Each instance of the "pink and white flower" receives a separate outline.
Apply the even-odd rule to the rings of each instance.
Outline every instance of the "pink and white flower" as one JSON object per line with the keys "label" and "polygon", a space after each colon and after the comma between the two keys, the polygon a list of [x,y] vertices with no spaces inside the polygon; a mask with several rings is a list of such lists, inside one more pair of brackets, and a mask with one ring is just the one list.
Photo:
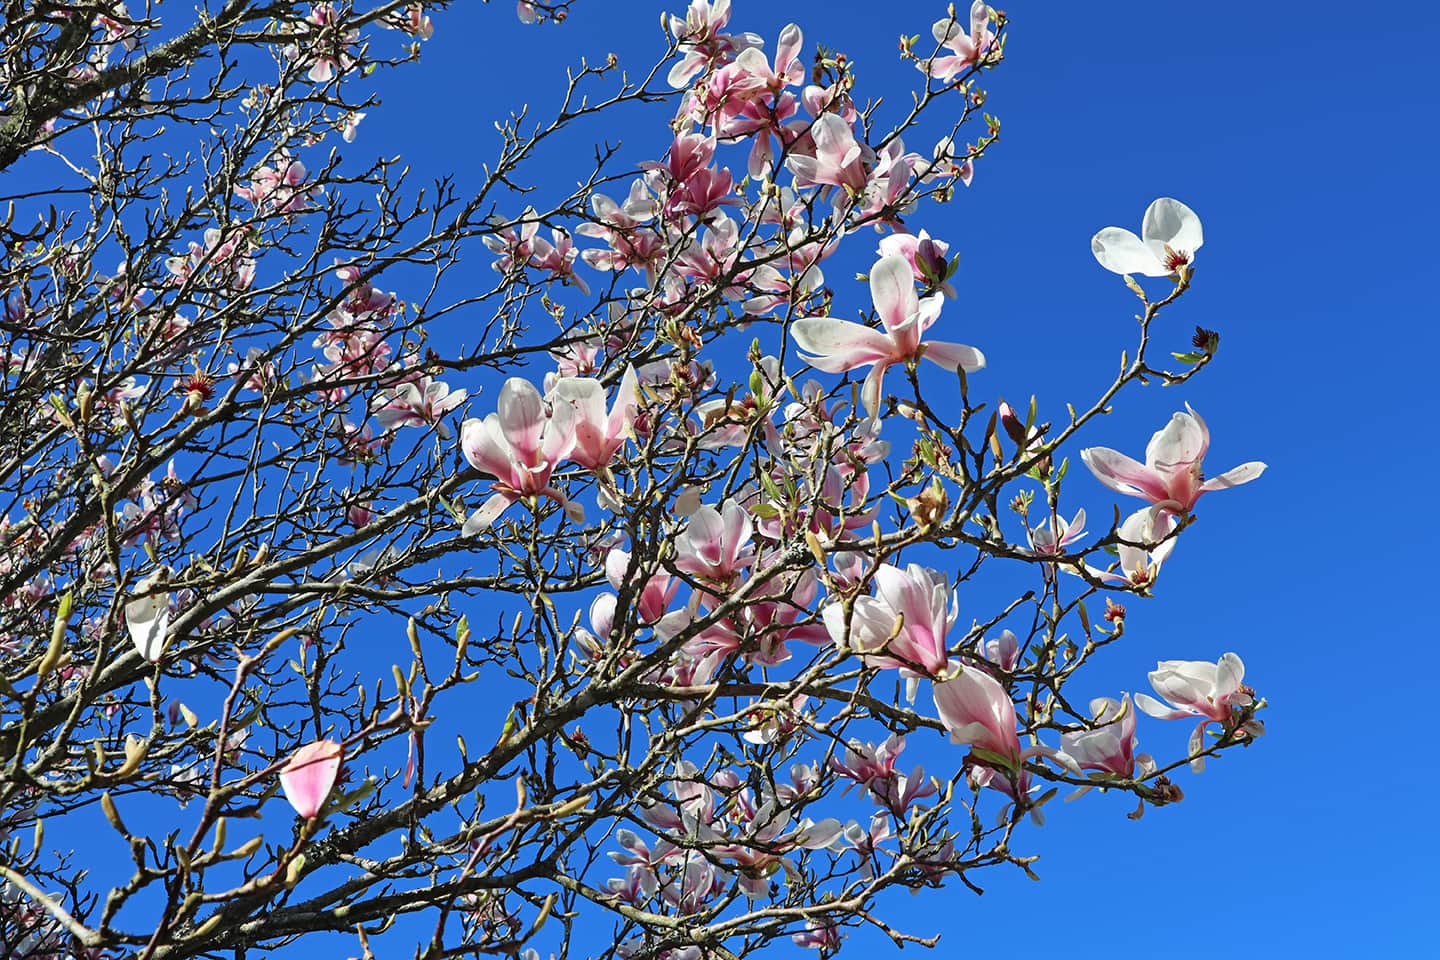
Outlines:
{"label": "pink and white flower", "polygon": [[1202,465],[1210,443],[1209,431],[1203,419],[1187,403],[1186,412],[1176,412],[1166,427],[1154,434],[1147,446],[1144,465],[1113,449],[1098,447],[1081,450],[1082,460],[1101,483],[1119,493],[1138,497],[1180,513],[1189,512],[1204,493],[1235,487],[1259,477],[1268,465],[1257,461],[1247,462],[1209,480],[1203,478]]}
{"label": "pink and white flower", "polygon": [[808,355],[803,358],[817,369],[830,373],[841,373],[866,365],[874,365],[863,383],[862,398],[865,408],[873,417],[878,411],[884,374],[892,364],[910,362],[923,357],[948,370],[972,372],[985,367],[985,357],[978,349],[962,344],[936,341],[922,342],[921,337],[938,318],[942,300],[938,293],[919,299],[912,280],[912,268],[903,256],[889,255],[877,262],[869,276],[872,299],[884,329],[878,329],[828,316],[797,319],[790,329],[796,342]]}
{"label": "pink and white flower", "polygon": [[577,523],[584,513],[549,483],[553,470],[571,451],[575,438],[568,422],[568,404],[558,408],[566,413],[561,417],[552,417],[551,408],[532,384],[522,378],[509,378],[502,387],[497,402],[497,411],[483,420],[469,419],[462,424],[461,446],[464,456],[472,466],[495,477],[491,485],[492,496],[468,518],[463,527],[463,535],[470,536],[490,526],[508,506],[523,498],[545,496],[558,502]]}
{"label": "pink and white flower", "polygon": [[[1239,656],[1232,652],[1223,655],[1217,663],[1201,661],[1160,661],[1148,677],[1155,691],[1168,702],[1163,703],[1145,694],[1135,695],[1135,704],[1148,715],[1161,719],[1181,719],[1197,717],[1201,720],[1193,730],[1189,743],[1190,754],[1198,754],[1204,747],[1204,728],[1212,722],[1228,728],[1236,708],[1249,707],[1253,701],[1249,690],[1243,686],[1244,665]],[[1253,735],[1264,731],[1258,721],[1250,721],[1245,728]],[[1198,772],[1204,769],[1204,758],[1196,756],[1191,762],[1192,769]]]}

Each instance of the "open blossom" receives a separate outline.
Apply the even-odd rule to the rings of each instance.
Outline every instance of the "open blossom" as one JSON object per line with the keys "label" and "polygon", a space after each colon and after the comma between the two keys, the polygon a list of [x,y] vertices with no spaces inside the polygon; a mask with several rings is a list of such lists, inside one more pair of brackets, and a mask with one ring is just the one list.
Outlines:
{"label": "open blossom", "polygon": [[1082,769],[1127,778],[1134,777],[1137,760],[1147,770],[1152,765],[1149,756],[1135,754],[1136,713],[1126,694],[1119,701],[1106,697],[1091,700],[1092,728],[1062,734],[1062,751]]}
{"label": "open blossom", "polygon": [[1117,227],[1106,227],[1092,237],[1092,250],[1098,262],[1109,271],[1121,274],[1140,274],[1153,277],[1173,275],[1192,264],[1195,253],[1203,243],[1203,230],[1198,216],[1187,205],[1171,198],[1159,198],[1151,203],[1144,215],[1141,236],[1137,237],[1132,231]]}
{"label": "open blossom", "polygon": [[863,192],[868,182],[868,175],[864,163],[864,148],[856,139],[850,124],[836,114],[827,112],[819,116],[809,128],[809,151],[801,152],[803,145],[797,145],[797,152],[792,153],[785,163],[794,175],[796,188],[825,185],[845,188],[851,194],[857,196]]}
{"label": "open blossom", "polygon": [[684,56],[669,72],[667,80],[671,87],[678,89],[686,87],[696,77],[713,65],[730,59],[743,50],[761,45],[761,38],[752,32],[730,35],[720,32],[729,21],[731,4],[730,0],[691,0],[684,17],[670,15],[668,27]]}
{"label": "open blossom", "polygon": [[875,595],[857,597],[854,601],[847,629],[845,605],[839,602],[829,603],[822,611],[822,619],[837,647],[848,647],[861,655],[868,667],[899,667],[915,676],[938,676],[946,671],[948,662],[946,636],[958,617],[958,601],[942,573],[911,563],[903,570],[888,564],[881,564],[874,573]]}
{"label": "open blossom", "polygon": [[1078,511],[1073,519],[1067,522],[1058,515],[1053,515],[1034,527],[1027,530],[1027,537],[1030,552],[1038,556],[1053,556],[1063,552],[1067,547],[1085,536],[1085,512],[1083,508]]}
{"label": "open blossom", "polygon": [[609,413],[605,410],[605,389],[599,380],[587,377],[565,377],[557,380],[549,395],[553,404],[569,404],[571,411],[568,421],[574,434],[574,445],[568,455],[569,459],[589,469],[599,471],[608,467],[616,453],[632,433],[639,399],[637,378],[633,367],[627,366]]}
{"label": "open blossom", "polygon": [[[1232,708],[1249,706],[1252,702],[1250,692],[1243,686],[1244,664],[1234,652],[1223,654],[1217,664],[1201,661],[1160,661],[1148,677],[1155,691],[1169,703],[1163,703],[1145,694],[1136,694],[1135,703],[1144,713],[1159,719],[1180,719],[1198,717],[1200,721],[1192,733],[1189,744],[1190,753],[1196,754],[1203,748],[1205,727],[1212,722],[1228,725],[1232,716]],[[1246,728],[1252,735],[1263,730],[1258,721],[1251,721]],[[1203,770],[1203,758],[1196,757],[1190,764],[1195,771]]]}
{"label": "open blossom", "polygon": [[994,50],[995,37],[989,26],[992,10],[981,0],[975,0],[970,9],[968,34],[954,18],[939,19],[932,26],[932,34],[937,44],[951,52],[917,63],[917,67],[937,80],[948,81],[989,58]]}
{"label": "open blossom", "polygon": [[749,545],[753,535],[753,523],[750,516],[736,500],[726,500],[719,511],[711,505],[701,506],[690,518],[688,524],[675,540],[676,567],[680,570],[716,583],[728,583],[742,570],[754,562],[754,547]]}
{"label": "open blossom", "polygon": [[830,317],[801,318],[791,326],[792,337],[808,355],[803,358],[822,372],[838,373],[873,364],[862,389],[863,404],[872,417],[878,410],[884,374],[890,365],[923,357],[948,370],[976,371],[986,366],[982,352],[964,344],[933,341],[921,343],[921,336],[938,319],[942,298],[937,293],[920,300],[913,285],[911,266],[902,255],[883,256],[869,274],[873,302],[884,330]]}
{"label": "open blossom", "polygon": [[468,394],[463,390],[451,390],[446,383],[424,376],[417,380],[400,384],[387,395],[381,398],[375,412],[376,418],[385,429],[391,430],[404,426],[435,426],[437,434],[443,439],[450,439],[450,429],[442,419],[460,405]]}
{"label": "open blossom", "polygon": [[1163,564],[1173,550],[1177,538],[1170,535],[1180,521],[1177,516],[1161,507],[1153,506],[1140,509],[1125,519],[1117,529],[1117,534],[1121,542],[1116,545],[1119,558],[1118,568],[1113,571],[1104,570],[1088,565],[1084,568],[1090,575],[1109,582],[1123,584],[1144,591],[1153,585]]}
{"label": "open blossom", "polygon": [[262,213],[272,212],[290,214],[307,208],[311,196],[318,188],[305,186],[308,173],[303,163],[282,152],[268,163],[262,166],[253,174],[249,185],[236,187],[234,191],[237,196],[251,203]]}
{"label": "open blossom", "polygon": [[1259,477],[1267,467],[1265,463],[1256,461],[1245,463],[1209,480],[1203,479],[1202,466],[1210,441],[1208,429],[1202,418],[1187,403],[1186,412],[1176,412],[1166,427],[1154,434],[1147,446],[1144,465],[1113,449],[1097,447],[1081,450],[1082,460],[1101,483],[1120,493],[1139,497],[1181,513],[1191,510],[1202,494],[1241,485]]}
{"label": "open blossom", "polygon": [[305,819],[314,818],[327,800],[336,782],[342,759],[342,749],[339,743],[327,739],[313,742],[295,750],[280,772],[280,782],[286,798],[299,816]]}
{"label": "open blossom", "polygon": [[579,515],[579,509],[550,484],[550,477],[556,465],[568,455],[574,443],[574,435],[568,423],[569,404],[558,407],[561,416],[552,417],[551,408],[531,383],[523,378],[509,378],[501,388],[496,411],[483,420],[469,419],[462,424],[461,449],[468,462],[477,469],[493,475],[492,496],[466,520],[463,532],[470,536],[491,525],[507,507],[523,497],[546,496],[561,504],[573,518]]}

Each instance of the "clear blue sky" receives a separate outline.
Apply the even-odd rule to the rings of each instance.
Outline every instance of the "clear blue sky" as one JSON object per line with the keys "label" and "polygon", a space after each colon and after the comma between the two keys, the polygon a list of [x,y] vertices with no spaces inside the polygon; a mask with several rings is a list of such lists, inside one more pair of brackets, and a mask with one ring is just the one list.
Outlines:
{"label": "clear blue sky", "polygon": [[[961,251],[960,297],[945,315],[990,357],[986,383],[1010,398],[1035,392],[1052,404],[1089,397],[1129,340],[1134,298],[1089,256],[1088,237],[1105,224],[1135,228],[1148,201],[1163,194],[1181,198],[1200,214],[1207,232],[1194,287],[1170,323],[1218,328],[1223,337],[1217,364],[1181,392],[1149,388],[1095,428],[1090,441],[1139,453],[1150,433],[1187,400],[1209,420],[1215,468],[1263,458],[1271,470],[1248,488],[1206,498],[1154,601],[1131,603],[1131,638],[1108,658],[1090,694],[1142,689],[1157,658],[1210,659],[1235,649],[1270,708],[1265,741],[1181,779],[1186,801],[1130,823],[1123,800],[1095,796],[1050,812],[1049,826],[1024,835],[1043,882],[993,873],[981,899],[956,888],[899,905],[911,930],[944,932],[940,956],[1030,950],[1062,938],[1071,958],[1149,953],[1178,959],[1242,951],[1287,956],[1427,955],[1438,933],[1434,767],[1428,730],[1435,560],[1426,535],[1430,508],[1417,490],[1440,466],[1430,444],[1436,421],[1435,191],[1437,7],[1423,2],[1199,5],[1120,0],[1107,4],[1012,2],[1009,61],[990,78],[990,109],[1004,120],[1003,142],[954,205],[926,208],[915,221]],[[614,52],[636,69],[659,46],[658,13],[682,3],[581,1],[563,28],[521,29],[507,1],[440,17],[420,69],[391,74],[355,148],[404,153],[421,174],[471,169],[493,153],[492,119],[527,99],[538,109],[555,102],[561,64]],[[789,18],[805,26],[808,53],[817,39],[857,59],[864,91],[902,92],[910,71],[893,56],[899,33],[924,33],[943,2],[736,3],[732,26],[773,39]],[[1183,744],[1182,728],[1142,719],[1141,744],[1166,754]],[[612,131],[640,150],[663,147],[653,112],[647,124]],[[1070,492],[1105,508],[1114,498],[1083,476]],[[555,156],[552,175],[570,182],[584,171]]]}

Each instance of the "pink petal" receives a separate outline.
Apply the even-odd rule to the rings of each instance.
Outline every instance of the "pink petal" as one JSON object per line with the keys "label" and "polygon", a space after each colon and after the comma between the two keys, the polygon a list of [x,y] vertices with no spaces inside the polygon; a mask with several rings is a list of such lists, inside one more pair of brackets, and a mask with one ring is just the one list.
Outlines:
{"label": "pink petal", "polygon": [[280,775],[281,785],[287,799],[300,817],[310,819],[317,815],[333,788],[341,765],[342,751],[341,745],[328,739],[313,742],[296,750],[282,769]]}
{"label": "pink petal", "polygon": [[1146,466],[1115,450],[1097,447],[1081,450],[1082,460],[1102,484],[1119,493],[1136,496],[1155,502],[1169,500],[1169,494],[1162,478]]}

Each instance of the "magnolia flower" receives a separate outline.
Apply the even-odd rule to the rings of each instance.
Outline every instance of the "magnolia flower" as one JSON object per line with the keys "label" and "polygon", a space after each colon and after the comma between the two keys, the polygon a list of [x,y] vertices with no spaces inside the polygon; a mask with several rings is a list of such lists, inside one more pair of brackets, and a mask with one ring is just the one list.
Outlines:
{"label": "magnolia flower", "polygon": [[[1153,688],[1169,703],[1163,703],[1145,694],[1135,695],[1135,704],[1148,715],[1161,719],[1201,718],[1190,739],[1189,749],[1193,756],[1203,748],[1204,729],[1211,721],[1225,725],[1231,720],[1233,707],[1243,707],[1252,704],[1252,696],[1243,685],[1244,665],[1236,653],[1226,653],[1214,664],[1203,661],[1160,661],[1148,676]],[[1197,773],[1204,768],[1204,758],[1196,757],[1190,764]],[[1258,723],[1253,723],[1246,728],[1254,734],[1264,729]]]}
{"label": "magnolia flower", "polygon": [[307,820],[315,817],[331,793],[339,771],[342,758],[341,745],[327,739],[313,742],[300,748],[293,753],[280,772],[280,782],[286,798],[298,815]]}
{"label": "magnolia flower", "polygon": [[376,400],[375,417],[384,429],[392,430],[407,426],[421,427],[433,424],[440,439],[450,439],[451,429],[442,419],[466,400],[466,390],[451,390],[447,384],[424,375],[417,380],[401,383],[388,394],[383,394]]}
{"label": "magnolia flower", "polygon": [[970,9],[970,29],[967,34],[953,17],[937,21],[932,25],[932,34],[936,42],[952,53],[916,63],[918,68],[938,80],[948,81],[988,57],[994,43],[994,33],[988,28],[992,10],[981,0],[975,0]]}
{"label": "magnolia flower", "polygon": [[487,528],[509,506],[523,497],[545,496],[555,500],[574,518],[579,509],[548,483],[555,466],[569,454],[576,440],[568,420],[570,405],[558,406],[561,417],[554,417],[536,388],[523,378],[509,378],[502,387],[497,402],[497,411],[482,420],[468,419],[461,426],[461,451],[472,466],[495,477],[492,487],[493,495],[464,523],[463,534],[469,536]]}
{"label": "magnolia flower", "polygon": [[1202,418],[1187,404],[1186,412],[1176,412],[1167,426],[1153,435],[1146,449],[1146,459],[1143,465],[1128,456],[1108,448],[1089,448],[1081,451],[1082,460],[1102,484],[1120,493],[1140,497],[1154,504],[1163,504],[1177,512],[1189,512],[1202,494],[1241,485],[1259,477],[1268,465],[1257,461],[1245,463],[1209,480],[1203,480],[1202,463],[1210,442],[1209,430]]}
{"label": "magnolia flower", "polygon": [[1113,572],[1086,565],[1085,570],[1093,576],[1110,582],[1124,584],[1145,591],[1155,582],[1160,568],[1174,548],[1176,538],[1168,536],[1179,522],[1175,515],[1159,507],[1152,506],[1140,509],[1125,519],[1116,531],[1121,542],[1116,545],[1119,558],[1118,570]]}
{"label": "magnolia flower", "polygon": [[1085,512],[1083,508],[1078,511],[1073,519],[1068,522],[1056,514],[1037,526],[1026,530],[1030,553],[1040,556],[1053,556],[1061,553],[1071,544],[1085,536]]}
{"label": "magnolia flower", "polygon": [[[1097,698],[1090,701],[1093,728],[1062,734],[1062,751],[1082,769],[1125,778],[1134,777],[1137,760],[1147,772],[1154,764],[1148,756],[1135,754],[1136,741],[1135,737],[1136,715],[1126,694],[1119,701],[1106,697]],[[1081,788],[1074,796],[1078,795],[1088,788]]]}
{"label": "magnolia flower", "polygon": [[872,299],[884,329],[879,330],[857,323],[829,317],[801,318],[790,329],[797,344],[811,355],[803,358],[814,367],[827,373],[841,373],[869,364],[874,365],[864,382],[862,399],[866,409],[873,417],[878,409],[883,376],[890,365],[923,357],[947,369],[972,372],[985,367],[985,358],[979,350],[962,344],[942,342],[922,343],[920,337],[937,320],[943,298],[937,293],[920,300],[914,289],[911,265],[902,255],[890,255],[879,260],[869,274]]}
{"label": "magnolia flower", "polygon": [[940,719],[950,734],[953,742],[967,744],[992,755],[1013,768],[1018,768],[1022,753],[1017,734],[1014,704],[1004,686],[983,669],[964,668],[951,679],[934,683],[933,696]]}
{"label": "magnolia flower", "polygon": [[912,677],[941,675],[947,668],[947,633],[958,617],[958,602],[943,574],[912,563],[904,571],[889,564],[881,564],[874,573],[875,595],[855,598],[847,626],[844,603],[832,602],[822,610],[822,619],[836,646],[855,650],[869,667],[899,667]]}
{"label": "magnolia flower", "polygon": [[1017,637],[1010,629],[1004,629],[998,638],[984,641],[977,649],[987,660],[1006,672],[1013,671],[1019,659],[1020,651],[1020,645]]}
{"label": "magnolia flower", "polygon": [[589,469],[598,471],[607,467],[628,436],[632,435],[639,397],[636,373],[633,367],[627,366],[609,413],[605,410],[605,389],[599,380],[593,378],[565,377],[557,380],[549,395],[555,405],[568,405],[571,409],[567,419],[573,433],[574,445],[568,455],[569,459]]}
{"label": "magnolia flower", "polygon": [[127,602],[125,606],[126,625],[132,642],[143,658],[152,663],[159,663],[166,641],[170,612],[170,594],[159,590],[166,580],[166,571],[160,570],[136,584],[136,593],[144,594]]}
{"label": "magnolia flower", "polygon": [[1200,220],[1191,208],[1173,198],[1160,198],[1151,203],[1145,213],[1140,238],[1129,230],[1117,227],[1106,227],[1092,237],[1092,252],[1103,267],[1117,274],[1140,274],[1153,277],[1175,275],[1192,264],[1195,253],[1203,243],[1203,232]]}
{"label": "magnolia flower", "polygon": [[719,511],[711,505],[703,505],[690,517],[687,527],[675,540],[675,568],[713,582],[728,582],[741,570],[754,562],[754,548],[749,546],[753,533],[753,524],[749,515],[736,500],[726,500]]}

